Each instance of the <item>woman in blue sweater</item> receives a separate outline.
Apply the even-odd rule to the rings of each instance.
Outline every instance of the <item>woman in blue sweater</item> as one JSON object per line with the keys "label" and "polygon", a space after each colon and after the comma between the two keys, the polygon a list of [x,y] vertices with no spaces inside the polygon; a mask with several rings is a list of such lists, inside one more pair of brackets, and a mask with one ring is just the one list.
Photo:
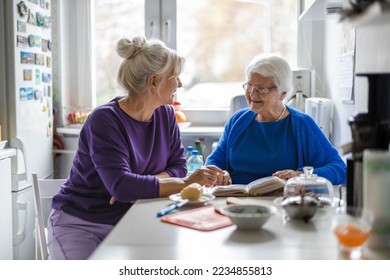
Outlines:
{"label": "woman in blue sweater", "polygon": [[207,159],[205,164],[217,166],[225,171],[224,175],[218,177],[217,186],[229,183],[240,184],[247,184],[256,179],[273,175],[283,179],[288,179],[301,174],[304,166],[313,166],[315,174],[326,178],[334,184],[342,184],[346,182],[346,166],[335,148],[328,140],[311,117],[291,107],[287,106],[283,102],[287,94],[292,88],[292,75],[290,66],[284,58],[273,54],[269,55],[258,55],[250,62],[246,70],[247,81],[243,86],[247,103],[249,107],[236,112],[225,126],[223,134],[220,139],[217,147]]}

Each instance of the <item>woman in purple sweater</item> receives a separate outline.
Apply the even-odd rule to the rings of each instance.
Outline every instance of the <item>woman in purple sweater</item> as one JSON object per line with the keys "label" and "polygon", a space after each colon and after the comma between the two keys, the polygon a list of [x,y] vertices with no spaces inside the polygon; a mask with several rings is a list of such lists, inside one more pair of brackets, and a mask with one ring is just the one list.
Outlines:
{"label": "woman in purple sweater", "polygon": [[131,40],[121,39],[117,45],[117,52],[123,59],[118,75],[118,82],[128,92],[126,96],[116,98],[106,104],[96,108],[90,115],[81,130],[77,153],[74,159],[69,178],[58,194],[54,196],[52,206],[54,211],[49,219],[49,233],[48,242],[51,258],[56,259],[86,259],[101,242],[137,199],[164,197],[179,192],[185,187],[194,182],[208,186],[214,185],[218,173],[223,173],[219,168],[212,166],[201,167],[186,179],[186,163],[179,130],[171,104],[177,88],[182,86],[179,77],[185,60],[158,40],[147,40],[141,37],[137,37]]}

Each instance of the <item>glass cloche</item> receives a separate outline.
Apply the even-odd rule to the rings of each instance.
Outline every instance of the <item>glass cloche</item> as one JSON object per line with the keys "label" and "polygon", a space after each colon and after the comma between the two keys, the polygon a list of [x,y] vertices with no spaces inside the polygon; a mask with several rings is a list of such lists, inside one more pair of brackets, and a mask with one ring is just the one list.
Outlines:
{"label": "glass cloche", "polygon": [[300,176],[294,177],[288,180],[285,185],[284,190],[284,199],[294,196],[310,196],[316,198],[319,202],[319,207],[325,206],[329,206],[333,205],[334,198],[333,191],[333,186],[331,182],[325,178],[313,174],[314,168],[310,166],[303,167],[303,172]]}

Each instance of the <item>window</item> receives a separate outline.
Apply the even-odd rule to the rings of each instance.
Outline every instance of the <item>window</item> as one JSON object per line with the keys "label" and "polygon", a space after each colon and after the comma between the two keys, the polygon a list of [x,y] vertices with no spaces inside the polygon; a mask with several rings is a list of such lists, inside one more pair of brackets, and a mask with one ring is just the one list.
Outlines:
{"label": "window", "polygon": [[145,6],[144,1],[136,0],[94,0],[95,20],[94,19],[95,35],[95,45],[96,89],[96,101],[97,105],[105,103],[117,96],[121,94],[122,90],[117,83],[117,73],[121,60],[115,50],[116,45],[119,40],[124,37],[129,38],[136,36],[144,36],[145,24],[145,19],[144,12]]}
{"label": "window", "polygon": [[[115,45],[120,38],[138,35],[144,35],[146,26],[146,36],[155,35],[165,41],[170,46],[177,47],[178,52],[186,58],[185,72],[180,76],[184,87],[177,92],[177,100],[189,107],[198,109],[225,108],[229,107],[231,97],[243,93],[241,85],[244,81],[244,73],[246,66],[253,56],[261,52],[278,52],[287,58],[293,67],[296,63],[297,1],[261,0],[198,0],[189,2],[188,0],[148,0],[144,1],[136,0],[95,0],[95,10],[96,94],[97,105],[104,103],[121,93],[116,81],[116,76],[120,60],[115,51]],[[176,14],[167,16],[163,14],[177,10]],[[156,25],[156,13],[160,18],[160,23]],[[149,19],[146,24],[145,18]]]}
{"label": "window", "polygon": [[245,68],[253,56],[261,52],[279,52],[289,60],[292,65],[296,64],[296,49],[297,1],[259,0],[196,0],[189,5],[187,0],[177,0],[177,51],[186,57],[186,66],[185,71],[181,77],[183,84],[183,88],[178,94],[178,101],[193,108],[228,108],[230,104],[230,98],[235,95],[244,94],[241,86],[245,78]]}

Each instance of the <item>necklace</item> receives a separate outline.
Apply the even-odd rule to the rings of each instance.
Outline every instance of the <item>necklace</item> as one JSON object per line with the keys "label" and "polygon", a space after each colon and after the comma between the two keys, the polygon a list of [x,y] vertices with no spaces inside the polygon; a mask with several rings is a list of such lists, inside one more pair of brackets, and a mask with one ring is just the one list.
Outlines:
{"label": "necklace", "polygon": [[[277,122],[281,119],[285,112],[286,108],[286,107],[285,105],[281,113],[275,122]],[[257,122],[258,121],[262,121],[262,118],[260,114],[259,113],[256,117]]]}

